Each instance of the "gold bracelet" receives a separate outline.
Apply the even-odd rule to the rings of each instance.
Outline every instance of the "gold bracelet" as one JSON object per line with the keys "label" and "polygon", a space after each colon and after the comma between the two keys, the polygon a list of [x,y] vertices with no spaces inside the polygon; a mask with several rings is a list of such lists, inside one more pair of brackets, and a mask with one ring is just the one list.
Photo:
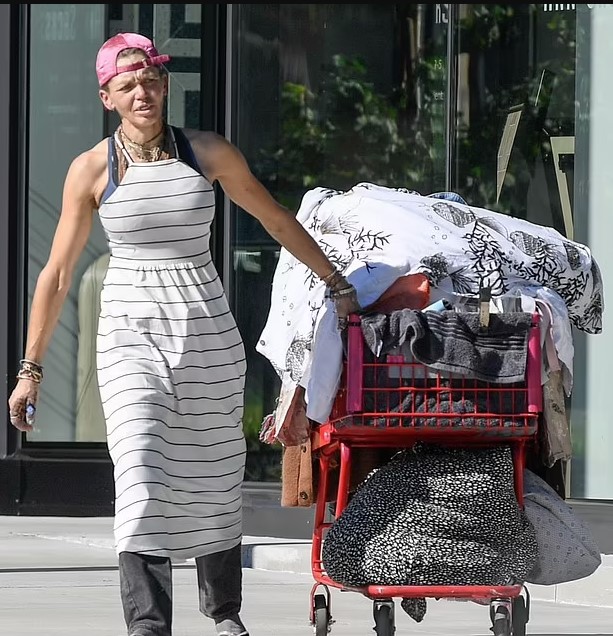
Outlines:
{"label": "gold bracelet", "polygon": [[343,289],[351,285],[344,276],[339,274],[339,275],[338,279],[333,282],[333,283],[329,285],[329,288],[333,291],[335,291],[339,289]]}
{"label": "gold bracelet", "polygon": [[333,289],[338,286],[342,284],[345,280],[345,278],[340,272],[335,270],[335,271],[324,279],[322,278],[325,284],[328,289]]}
{"label": "gold bracelet", "polygon": [[342,274],[336,269],[334,269],[331,273],[321,278],[325,285],[329,287],[333,285],[337,278],[342,278]]}
{"label": "gold bracelet", "polygon": [[24,379],[29,379],[40,383],[43,378],[43,367],[38,363],[25,358],[19,361],[21,366],[18,375],[19,378]]}

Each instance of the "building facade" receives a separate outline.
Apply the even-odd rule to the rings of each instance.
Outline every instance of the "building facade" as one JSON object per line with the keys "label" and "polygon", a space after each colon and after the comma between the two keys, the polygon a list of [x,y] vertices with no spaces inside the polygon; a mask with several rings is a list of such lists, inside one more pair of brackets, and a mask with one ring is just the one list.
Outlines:
{"label": "building facade", "polygon": [[[118,122],[100,104],[94,68],[95,52],[107,37],[121,31],[138,31],[154,38],[161,52],[172,55],[167,120],[174,125],[216,130],[240,147],[255,173],[279,201],[296,211],[305,192],[314,187],[346,189],[365,181],[428,193],[452,189],[471,203],[554,227],[567,237],[589,245],[606,281],[613,275],[613,253],[607,239],[613,201],[613,112],[610,107],[613,11],[608,4],[348,4],[316,5],[43,4],[39,5],[0,5],[0,52],[6,89],[0,96],[0,330],[0,400],[6,404],[24,346],[26,324],[34,286],[47,257],[60,212],[63,180],[71,159],[113,131]],[[0,514],[112,515],[113,485],[95,376],[95,341],[98,294],[108,255],[104,234],[96,221],[47,355],[36,430],[26,436],[10,427],[7,409],[0,411]],[[249,448],[246,483],[256,508],[278,497],[281,450],[258,442],[261,420],[273,410],[279,382],[268,361],[254,350],[267,316],[278,247],[249,215],[228,202],[219,191],[213,246],[215,258],[246,345],[248,360],[245,425]],[[608,384],[613,343],[605,309],[603,334],[574,333],[574,387],[568,402],[574,457],[564,468],[567,496],[600,528],[613,515],[613,426],[609,423]]]}

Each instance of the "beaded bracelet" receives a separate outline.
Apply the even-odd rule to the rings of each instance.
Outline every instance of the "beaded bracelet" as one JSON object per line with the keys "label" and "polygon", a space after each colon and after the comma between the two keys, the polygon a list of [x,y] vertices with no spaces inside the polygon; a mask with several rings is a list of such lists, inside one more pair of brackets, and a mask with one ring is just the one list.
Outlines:
{"label": "beaded bracelet", "polygon": [[17,379],[24,379],[32,381],[40,384],[42,380],[42,374],[35,373],[33,370],[21,369],[17,374]]}
{"label": "beaded bracelet", "polygon": [[357,292],[352,284],[348,286],[340,289],[330,290],[330,298],[335,299],[345,296],[349,296],[353,295]]}
{"label": "beaded bracelet", "polygon": [[43,367],[39,363],[23,358],[20,362],[21,367],[17,375],[17,379],[27,379],[39,383],[43,380]]}

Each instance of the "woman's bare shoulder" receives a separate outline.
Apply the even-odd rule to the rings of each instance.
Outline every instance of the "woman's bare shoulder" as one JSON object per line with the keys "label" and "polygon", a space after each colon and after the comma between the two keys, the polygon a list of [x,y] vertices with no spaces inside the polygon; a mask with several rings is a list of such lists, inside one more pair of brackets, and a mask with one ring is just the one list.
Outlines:
{"label": "woman's bare shoulder", "polygon": [[89,195],[95,202],[99,201],[108,181],[108,138],[105,138],[92,147],[82,152],[73,159],[67,173],[66,182],[67,187],[80,191],[86,196]]}
{"label": "woman's bare shoulder", "polygon": [[182,128],[182,130],[190,144],[194,150],[204,150],[208,152],[213,152],[220,149],[228,147],[229,143],[227,139],[221,135],[213,131],[205,131],[186,128]]}
{"label": "woman's bare shoulder", "polygon": [[212,131],[205,131],[183,128],[182,130],[190,144],[196,158],[200,166],[211,182],[217,179],[220,172],[220,167],[227,163],[229,155],[233,156],[236,152],[235,148],[224,136]]}
{"label": "woman's bare shoulder", "polygon": [[221,135],[213,131],[207,130],[201,130],[189,128],[179,128],[184,134],[190,142],[204,143],[209,142],[214,142],[220,140],[225,141],[225,138]]}
{"label": "woman's bare shoulder", "polygon": [[108,162],[108,138],[105,138],[92,147],[82,152],[74,158],[71,164],[71,170],[75,170],[81,173],[86,172],[91,176],[96,173],[102,172],[106,169]]}
{"label": "woman's bare shoulder", "polygon": [[205,173],[211,181],[216,180],[222,173],[227,173],[228,169],[236,169],[244,163],[243,157],[236,146],[229,141],[223,136],[215,132],[208,130],[196,130],[183,128],[182,129],[190,144],[198,162]]}

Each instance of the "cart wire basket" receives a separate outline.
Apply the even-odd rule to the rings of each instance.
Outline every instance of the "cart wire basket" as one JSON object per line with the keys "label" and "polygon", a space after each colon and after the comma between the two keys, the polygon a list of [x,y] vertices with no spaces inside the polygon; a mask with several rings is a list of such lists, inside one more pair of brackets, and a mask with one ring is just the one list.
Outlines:
{"label": "cart wire basket", "polygon": [[[352,450],[356,448],[407,448],[420,441],[457,446],[488,446],[499,443],[510,444],[512,452],[514,487],[518,503],[523,507],[523,474],[526,462],[527,447],[535,443],[542,406],[541,370],[541,345],[539,315],[533,314],[527,338],[525,381],[511,384],[497,384],[447,372],[443,373],[416,361],[409,355],[398,353],[376,357],[365,343],[359,314],[349,316],[341,381],[328,421],[312,428],[311,449],[318,462],[319,473],[317,482],[311,557],[312,573],[315,581],[310,594],[310,620],[315,636],[323,636],[331,631],[333,623],[330,587],[359,593],[373,602],[374,631],[379,636],[395,635],[394,598],[466,599],[489,604],[493,636],[525,636],[529,615],[529,593],[523,584],[499,586],[467,585],[371,585],[348,587],[335,581],[326,573],[322,559],[322,548],[327,530],[342,513],[349,501]],[[337,470],[337,486],[330,476]],[[335,503],[332,513],[329,503],[332,499]]]}

